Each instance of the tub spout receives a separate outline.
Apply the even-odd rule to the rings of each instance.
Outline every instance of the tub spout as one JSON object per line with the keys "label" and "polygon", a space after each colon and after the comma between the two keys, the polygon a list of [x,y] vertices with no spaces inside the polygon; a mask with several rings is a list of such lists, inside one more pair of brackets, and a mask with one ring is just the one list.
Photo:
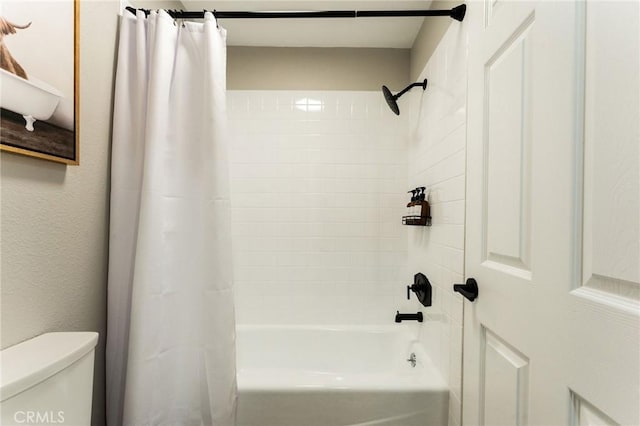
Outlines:
{"label": "tub spout", "polygon": [[402,323],[400,322],[410,320],[414,321],[423,322],[423,316],[422,312],[418,312],[414,314],[399,313],[399,311],[397,311],[395,318],[395,322],[398,323]]}

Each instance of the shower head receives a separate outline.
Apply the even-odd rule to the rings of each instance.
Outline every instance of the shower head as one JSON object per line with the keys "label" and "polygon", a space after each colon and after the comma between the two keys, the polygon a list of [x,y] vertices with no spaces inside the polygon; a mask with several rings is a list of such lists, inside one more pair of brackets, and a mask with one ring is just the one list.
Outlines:
{"label": "shower head", "polygon": [[404,89],[395,95],[393,95],[386,85],[382,85],[382,91],[386,101],[391,110],[397,115],[400,115],[399,106],[398,108],[397,99],[412,88],[418,86],[422,86],[424,91],[427,86],[427,79],[424,79],[423,82],[419,82],[413,83],[408,86]]}
{"label": "shower head", "polygon": [[399,108],[396,101],[397,99],[385,85],[383,85],[382,88],[383,93],[386,101],[392,111],[397,115],[399,115]]}

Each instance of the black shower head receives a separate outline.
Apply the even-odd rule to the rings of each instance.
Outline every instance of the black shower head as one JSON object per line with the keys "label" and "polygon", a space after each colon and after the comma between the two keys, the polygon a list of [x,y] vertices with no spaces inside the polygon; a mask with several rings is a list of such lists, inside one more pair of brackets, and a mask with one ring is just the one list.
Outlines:
{"label": "black shower head", "polygon": [[393,95],[390,90],[386,86],[382,85],[382,91],[386,101],[390,108],[396,115],[400,115],[399,108],[397,103],[397,99],[412,88],[418,86],[422,86],[424,91],[427,86],[427,79],[424,79],[423,82],[419,82],[413,83],[408,86],[397,94]]}
{"label": "black shower head", "polygon": [[396,101],[397,99],[385,85],[383,85],[382,88],[383,93],[386,101],[392,111],[397,115],[399,115],[399,108]]}

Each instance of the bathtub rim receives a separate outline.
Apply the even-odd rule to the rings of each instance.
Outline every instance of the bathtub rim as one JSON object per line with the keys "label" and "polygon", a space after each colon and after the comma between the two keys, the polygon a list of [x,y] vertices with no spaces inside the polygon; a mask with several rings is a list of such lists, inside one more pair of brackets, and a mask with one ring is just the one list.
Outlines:
{"label": "bathtub rim", "polygon": [[60,99],[64,98],[64,94],[60,91],[51,85],[35,77],[32,77],[28,79],[25,79],[17,75],[0,68],[4,79],[4,75],[9,76],[19,82],[26,83],[36,88],[49,94],[60,98]]}

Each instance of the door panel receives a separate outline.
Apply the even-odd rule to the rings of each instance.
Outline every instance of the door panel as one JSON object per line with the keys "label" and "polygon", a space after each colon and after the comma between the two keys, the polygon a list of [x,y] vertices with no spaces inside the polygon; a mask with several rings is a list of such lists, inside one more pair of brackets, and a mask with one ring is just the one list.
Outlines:
{"label": "door panel", "polygon": [[530,78],[531,74],[530,37],[533,18],[529,14],[504,44],[497,46],[497,51],[489,50],[491,56],[485,67],[485,116],[483,145],[485,162],[483,180],[486,184],[484,204],[485,220],[483,231],[485,266],[528,279],[530,278],[530,169],[530,113],[531,107]]}
{"label": "door panel", "polygon": [[618,424],[591,404],[573,392],[571,393],[572,401],[572,413],[573,411],[571,426],[617,426]]}
{"label": "door panel", "polygon": [[489,330],[483,327],[483,353],[481,377],[483,389],[483,412],[480,417],[484,419],[484,425],[496,426],[500,425],[509,426],[519,426],[527,423],[527,408],[528,400],[527,396],[529,375],[529,359]]}
{"label": "door panel", "polygon": [[586,70],[586,94],[584,148],[584,201],[582,286],[600,289],[612,295],[623,296],[636,300],[640,300],[640,221],[636,213],[640,210],[638,198],[640,191],[638,127],[638,67],[622,66],[638,57],[638,39],[637,28],[632,25],[610,25],[619,20],[619,16],[638,16],[638,2],[625,2],[612,7],[605,3],[588,3],[586,10],[587,33],[585,66]]}

